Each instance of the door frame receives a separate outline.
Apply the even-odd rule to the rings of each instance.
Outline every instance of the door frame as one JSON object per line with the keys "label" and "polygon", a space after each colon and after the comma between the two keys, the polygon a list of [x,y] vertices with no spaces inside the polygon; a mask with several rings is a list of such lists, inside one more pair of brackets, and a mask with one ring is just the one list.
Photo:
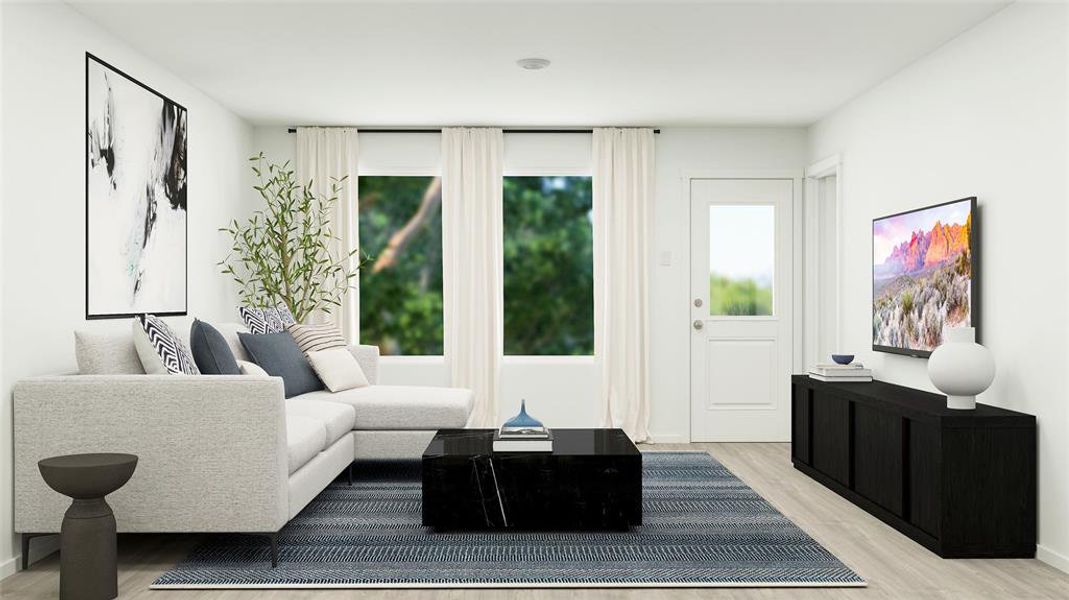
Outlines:
{"label": "door frame", "polygon": [[[792,221],[790,246],[792,263],[791,299],[793,312],[791,354],[793,371],[798,372],[804,368],[804,324],[799,309],[803,307],[803,288],[801,275],[804,267],[804,237],[805,227],[803,205],[804,192],[803,185],[807,173],[804,169],[702,169],[685,171],[681,175],[681,201],[687,213],[687,249],[682,265],[686,274],[687,291],[681,311],[686,318],[682,321],[690,334],[690,301],[692,294],[690,276],[692,264],[691,250],[693,243],[691,223],[695,216],[692,211],[691,194],[692,181],[698,179],[788,179],[792,181]],[[693,404],[693,349],[688,342],[687,383],[688,392],[686,409],[687,431],[687,444],[693,441],[693,418],[691,408]]]}
{"label": "door frame", "polygon": [[[805,336],[804,357],[815,362],[819,354],[817,329],[826,325],[820,320],[818,289],[826,283],[830,283],[834,302],[834,315],[841,315],[842,299],[843,221],[843,178],[842,158],[840,154],[834,154],[812,164],[805,169],[804,228],[804,246],[805,276],[803,315]],[[826,209],[822,188],[822,180],[832,176],[836,177],[834,206],[835,214],[835,265],[833,282],[822,282],[819,275],[820,253],[818,238],[819,225]],[[834,331],[833,337],[837,351],[842,345],[842,328],[839,323],[833,323]]]}

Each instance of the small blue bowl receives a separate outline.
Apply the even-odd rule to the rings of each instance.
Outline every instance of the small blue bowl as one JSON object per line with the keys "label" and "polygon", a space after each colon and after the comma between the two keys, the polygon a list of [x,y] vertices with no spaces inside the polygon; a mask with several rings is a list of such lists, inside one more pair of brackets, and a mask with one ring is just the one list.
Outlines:
{"label": "small blue bowl", "polygon": [[841,365],[849,365],[854,360],[855,356],[847,354],[832,354],[831,357],[834,362]]}

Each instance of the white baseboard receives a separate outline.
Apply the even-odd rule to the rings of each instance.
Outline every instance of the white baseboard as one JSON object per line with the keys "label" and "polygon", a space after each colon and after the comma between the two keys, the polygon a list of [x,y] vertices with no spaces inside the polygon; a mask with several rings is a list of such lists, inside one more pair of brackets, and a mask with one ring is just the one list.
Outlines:
{"label": "white baseboard", "polygon": [[0,563],[0,581],[12,575],[17,572],[19,564],[21,560],[21,555],[17,555]]}
{"label": "white baseboard", "polygon": [[[30,557],[31,569],[33,563],[59,551],[59,537],[57,533],[56,535],[35,538],[31,543],[31,550]],[[21,570],[21,552],[8,560],[0,562],[0,580],[1,580]]]}
{"label": "white baseboard", "polygon": [[1036,558],[1041,561],[1063,572],[1069,573],[1069,557],[1068,557],[1040,544],[1037,544],[1036,551]]}
{"label": "white baseboard", "polygon": [[648,443],[668,443],[681,444],[690,443],[689,435],[674,433],[658,433],[650,432]]}

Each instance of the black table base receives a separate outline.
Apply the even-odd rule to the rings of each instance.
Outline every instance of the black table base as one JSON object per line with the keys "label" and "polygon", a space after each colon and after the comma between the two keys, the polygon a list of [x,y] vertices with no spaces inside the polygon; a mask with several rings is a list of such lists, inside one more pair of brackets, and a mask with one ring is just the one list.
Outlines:
{"label": "black table base", "polygon": [[502,529],[523,530],[625,530],[641,524],[642,512],[641,501],[642,469],[641,454],[620,429],[555,429],[553,453],[492,453],[493,430],[445,430],[438,432],[422,458],[423,524],[441,531]]}
{"label": "black table base", "polygon": [[61,567],[60,598],[92,598],[109,599],[117,597],[117,552],[116,521],[111,508],[102,497],[95,499],[75,499],[64,515],[61,527],[60,561]]}

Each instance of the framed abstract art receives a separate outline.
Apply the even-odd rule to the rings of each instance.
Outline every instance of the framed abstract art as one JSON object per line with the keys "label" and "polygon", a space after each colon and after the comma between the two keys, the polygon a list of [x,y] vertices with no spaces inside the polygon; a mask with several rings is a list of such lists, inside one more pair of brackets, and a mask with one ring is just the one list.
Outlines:
{"label": "framed abstract art", "polygon": [[187,313],[188,256],[187,173],[187,109],[93,55],[86,52],[86,319],[121,318],[139,314],[182,315]]}

